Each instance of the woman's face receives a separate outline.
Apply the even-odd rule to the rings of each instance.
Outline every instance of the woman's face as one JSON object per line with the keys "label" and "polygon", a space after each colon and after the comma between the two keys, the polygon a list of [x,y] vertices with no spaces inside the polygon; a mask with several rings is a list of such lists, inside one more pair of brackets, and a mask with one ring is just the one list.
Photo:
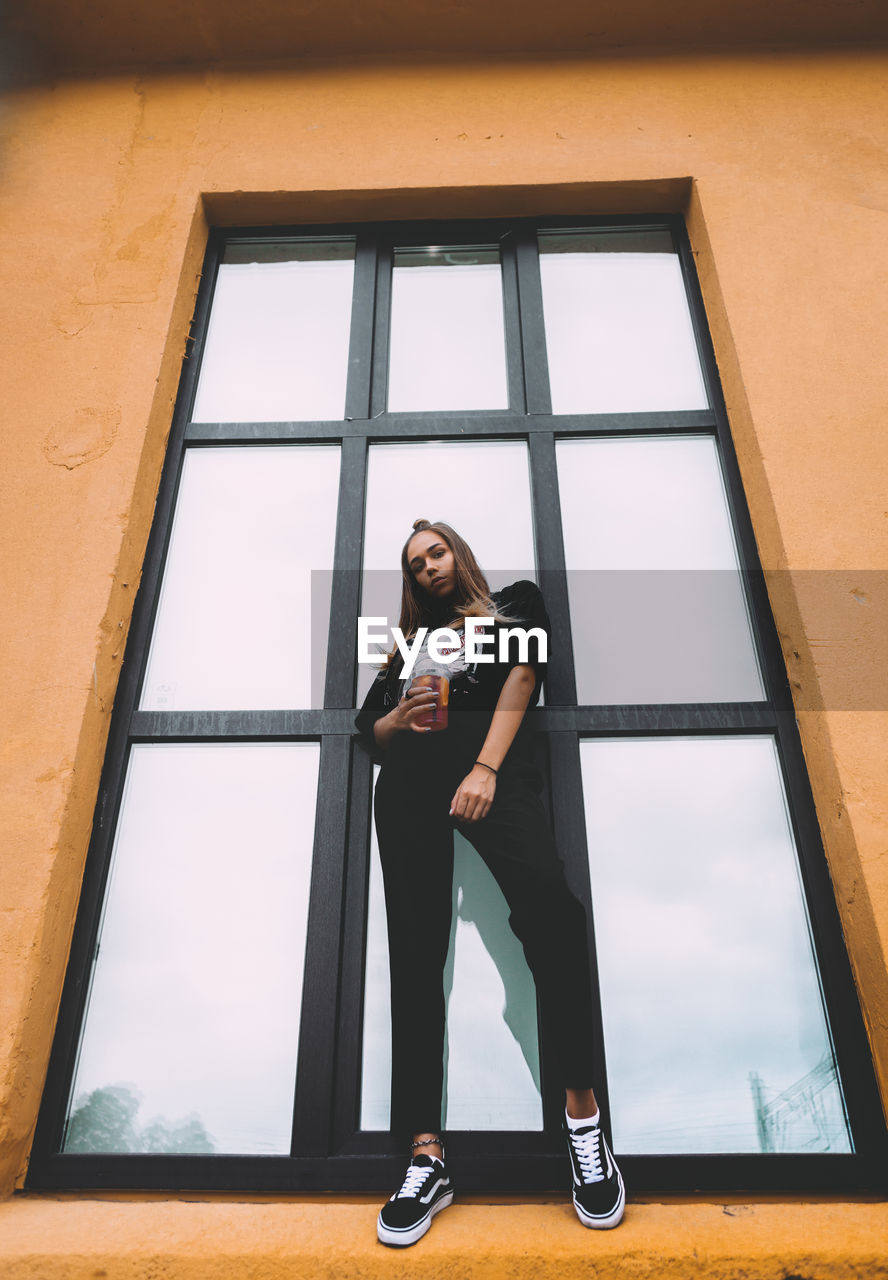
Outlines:
{"label": "woman's face", "polygon": [[453,552],[441,535],[431,530],[423,530],[414,535],[407,547],[407,559],[410,570],[420,588],[431,598],[443,599],[452,595],[456,588],[456,568]]}

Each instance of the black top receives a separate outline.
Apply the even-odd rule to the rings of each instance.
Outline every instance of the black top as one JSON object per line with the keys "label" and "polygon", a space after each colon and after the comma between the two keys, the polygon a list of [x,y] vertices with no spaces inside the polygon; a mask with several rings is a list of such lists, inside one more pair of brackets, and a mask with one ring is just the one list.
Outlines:
{"label": "black top", "polygon": [[[530,580],[521,580],[491,595],[497,610],[510,620],[508,624],[496,622],[485,630],[485,635],[493,638],[485,643],[483,652],[494,655],[494,662],[473,664],[450,681],[448,729],[425,736],[409,732],[395,734],[385,750],[380,749],[373,734],[373,725],[396,705],[403,693],[403,684],[396,669],[385,668],[378,673],[356,718],[360,738],[375,759],[388,769],[396,765],[407,769],[428,751],[456,756],[467,769],[484,741],[499,697],[509,672],[523,660],[537,670],[537,681],[528,706],[536,705],[545,671],[536,638],[530,637],[526,656],[520,653],[518,636],[509,636],[507,660],[499,661],[500,633],[508,627],[541,628],[550,638],[550,623],[539,588]],[[526,722],[521,725],[500,770],[510,772],[516,767],[534,767],[531,735]]]}

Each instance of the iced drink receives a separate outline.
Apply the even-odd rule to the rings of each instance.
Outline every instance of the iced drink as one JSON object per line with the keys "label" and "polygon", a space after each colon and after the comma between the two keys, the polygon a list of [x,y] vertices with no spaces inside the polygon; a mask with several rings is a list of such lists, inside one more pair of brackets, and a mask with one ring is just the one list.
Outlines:
{"label": "iced drink", "polygon": [[417,717],[416,723],[421,726],[429,728],[433,732],[446,729],[448,724],[449,678],[443,675],[429,674],[417,676],[412,682],[411,689],[428,688],[439,693],[437,703]]}

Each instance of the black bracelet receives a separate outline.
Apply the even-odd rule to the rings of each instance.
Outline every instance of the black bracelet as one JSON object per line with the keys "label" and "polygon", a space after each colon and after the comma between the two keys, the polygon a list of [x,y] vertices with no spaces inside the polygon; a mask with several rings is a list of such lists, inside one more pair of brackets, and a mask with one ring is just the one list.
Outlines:
{"label": "black bracelet", "polygon": [[475,760],[475,764],[485,768],[491,771],[494,775],[498,775],[498,770],[492,766],[483,762],[479,760]]}

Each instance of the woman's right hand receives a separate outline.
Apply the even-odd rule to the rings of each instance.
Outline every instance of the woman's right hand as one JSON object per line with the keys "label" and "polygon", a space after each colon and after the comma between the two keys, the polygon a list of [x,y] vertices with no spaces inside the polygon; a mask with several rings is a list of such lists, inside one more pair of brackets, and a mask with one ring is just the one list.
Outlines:
{"label": "woman's right hand", "polygon": [[416,722],[437,704],[440,696],[439,692],[424,685],[414,685],[408,688],[391,715],[395,716],[395,727],[399,730],[410,730],[421,733],[428,731],[428,726]]}
{"label": "woman's right hand", "polygon": [[418,733],[425,733],[430,731],[428,726],[418,723],[422,716],[435,706],[439,698],[438,692],[430,689],[426,686],[415,685],[408,689],[394,709],[387,715],[379,719],[374,726],[374,735],[379,746],[385,747],[396,732],[411,731]]}

